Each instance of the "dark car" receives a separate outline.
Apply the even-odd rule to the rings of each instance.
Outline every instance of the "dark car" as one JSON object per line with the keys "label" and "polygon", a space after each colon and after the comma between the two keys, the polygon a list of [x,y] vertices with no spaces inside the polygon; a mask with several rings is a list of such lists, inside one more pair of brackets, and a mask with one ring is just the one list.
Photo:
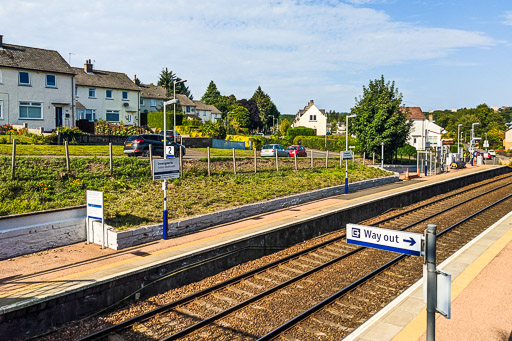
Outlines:
{"label": "dark car", "polygon": [[[168,131],[167,129],[166,134],[172,141],[174,138],[175,135],[176,137],[176,141],[180,135],[177,131],[169,130]],[[159,133],[162,137],[163,135],[163,130]]]}
{"label": "dark car", "polygon": [[306,157],[307,155],[306,149],[302,146],[298,145],[292,145],[287,148],[290,157],[294,157],[296,153],[297,157]]}
{"label": "dark car", "polygon": [[[149,146],[151,143],[152,147],[153,155],[163,157],[164,153],[163,135],[155,134],[140,134],[138,135],[133,135],[128,137],[124,144],[124,153],[128,156],[139,156],[149,157]],[[178,143],[174,142],[169,138],[167,138],[167,146],[174,146],[175,156],[186,155],[186,147]]]}

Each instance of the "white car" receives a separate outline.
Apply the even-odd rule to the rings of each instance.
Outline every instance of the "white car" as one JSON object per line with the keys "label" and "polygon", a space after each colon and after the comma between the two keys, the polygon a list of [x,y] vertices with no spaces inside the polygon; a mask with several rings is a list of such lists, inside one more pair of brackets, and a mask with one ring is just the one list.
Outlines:
{"label": "white car", "polygon": [[263,157],[267,156],[268,157],[275,157],[277,152],[277,157],[289,157],[289,152],[282,146],[278,144],[271,144],[267,145],[263,145],[260,155]]}
{"label": "white car", "polygon": [[493,150],[489,150],[488,152],[492,157],[496,157],[496,152]]}

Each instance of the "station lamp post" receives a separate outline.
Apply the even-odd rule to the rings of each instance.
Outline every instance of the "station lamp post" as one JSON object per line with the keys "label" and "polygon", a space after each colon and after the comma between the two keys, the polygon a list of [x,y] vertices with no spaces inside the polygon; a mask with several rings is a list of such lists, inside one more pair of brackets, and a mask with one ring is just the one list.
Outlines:
{"label": "station lamp post", "polygon": [[[352,114],[354,115],[346,115],[346,151],[348,151],[349,150],[348,145],[349,134],[348,127],[348,122],[349,118],[353,118],[357,116],[358,115]],[[346,159],[345,178],[345,194],[348,194],[348,159]]]}
{"label": "station lamp post", "polygon": [[460,153],[461,155],[460,150],[460,128],[462,125],[463,124],[458,124],[458,153],[460,158]]}
{"label": "station lamp post", "polygon": [[473,124],[472,122],[471,137],[471,144],[474,145],[474,127],[475,125],[479,125],[479,122],[474,122]]}
{"label": "station lamp post", "polygon": [[[167,238],[168,223],[167,200],[167,184],[165,178],[162,185],[164,193],[164,197],[163,220],[163,239],[166,240]],[[166,127],[166,106],[172,104],[176,105],[180,101],[176,99],[172,99],[164,102],[163,129],[163,135],[164,159],[168,158],[167,157],[166,142],[167,142]],[[181,149],[180,152],[181,153]]]}
{"label": "station lamp post", "polygon": [[[174,109],[174,117],[173,122],[174,120],[173,133],[173,141],[176,142],[176,102],[175,101],[173,111]],[[179,83],[184,83],[188,81],[186,80],[182,80],[178,81],[174,81],[173,83],[174,87],[173,92],[173,99],[176,99],[176,84]],[[165,132],[164,135],[165,137]],[[165,113],[165,111],[163,112]],[[163,115],[165,116],[165,114]]]}

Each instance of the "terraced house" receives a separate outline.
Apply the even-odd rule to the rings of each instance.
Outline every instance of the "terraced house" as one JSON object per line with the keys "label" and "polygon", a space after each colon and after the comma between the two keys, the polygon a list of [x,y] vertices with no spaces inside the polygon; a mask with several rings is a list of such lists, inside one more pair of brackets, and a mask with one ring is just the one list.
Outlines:
{"label": "terraced house", "polygon": [[24,125],[28,128],[43,131],[50,131],[61,126],[72,127],[75,123],[75,116],[73,92],[75,72],[57,51],[9,44],[3,43],[3,36],[0,34],[0,124]]}
{"label": "terraced house", "polygon": [[102,120],[113,123],[123,123],[127,125],[140,125],[139,111],[140,95],[140,88],[132,82],[130,78],[125,74],[116,72],[100,70],[95,70],[90,60],[87,60],[83,68],[72,68],[76,74],[75,93],[78,119],[85,119],[89,121]]}

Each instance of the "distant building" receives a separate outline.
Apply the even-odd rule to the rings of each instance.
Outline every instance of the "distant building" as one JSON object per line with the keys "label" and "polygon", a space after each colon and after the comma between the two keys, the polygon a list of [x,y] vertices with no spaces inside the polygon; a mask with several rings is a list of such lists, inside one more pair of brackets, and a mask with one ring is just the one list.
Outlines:
{"label": "distant building", "polygon": [[512,128],[509,128],[505,133],[504,135],[504,139],[503,144],[505,148],[505,150],[509,150],[512,149]]}
{"label": "distant building", "polygon": [[73,90],[74,86],[75,72],[57,51],[2,43],[4,38],[0,34],[0,124],[24,125],[28,128],[43,131],[51,131],[61,126],[73,127],[75,116]]}
{"label": "distant building", "polygon": [[77,101],[77,107],[81,107],[77,111],[77,118],[91,121],[100,120],[104,120],[111,123],[124,123],[128,125],[139,125],[140,120],[139,115],[140,88],[132,82],[126,74],[122,73],[94,69],[90,59],[84,64],[84,68],[73,68],[76,74],[75,96]]}
{"label": "distant building", "polygon": [[402,112],[406,112],[409,120],[413,122],[407,143],[413,146],[418,150],[425,150],[426,145],[431,146],[441,146],[441,136],[443,132],[443,128],[433,122],[433,114],[429,112],[429,119],[426,118],[420,107],[401,107]]}
{"label": "distant building", "polygon": [[301,126],[311,128],[315,130],[315,135],[326,135],[327,131],[327,116],[324,109],[318,109],[315,105],[312,99],[308,104],[303,110],[299,110],[291,126],[293,128]]}
{"label": "distant building", "polygon": [[140,96],[140,113],[158,112],[163,110],[163,102],[168,99],[166,93],[166,89],[162,87],[151,84],[140,84],[141,93]]}

